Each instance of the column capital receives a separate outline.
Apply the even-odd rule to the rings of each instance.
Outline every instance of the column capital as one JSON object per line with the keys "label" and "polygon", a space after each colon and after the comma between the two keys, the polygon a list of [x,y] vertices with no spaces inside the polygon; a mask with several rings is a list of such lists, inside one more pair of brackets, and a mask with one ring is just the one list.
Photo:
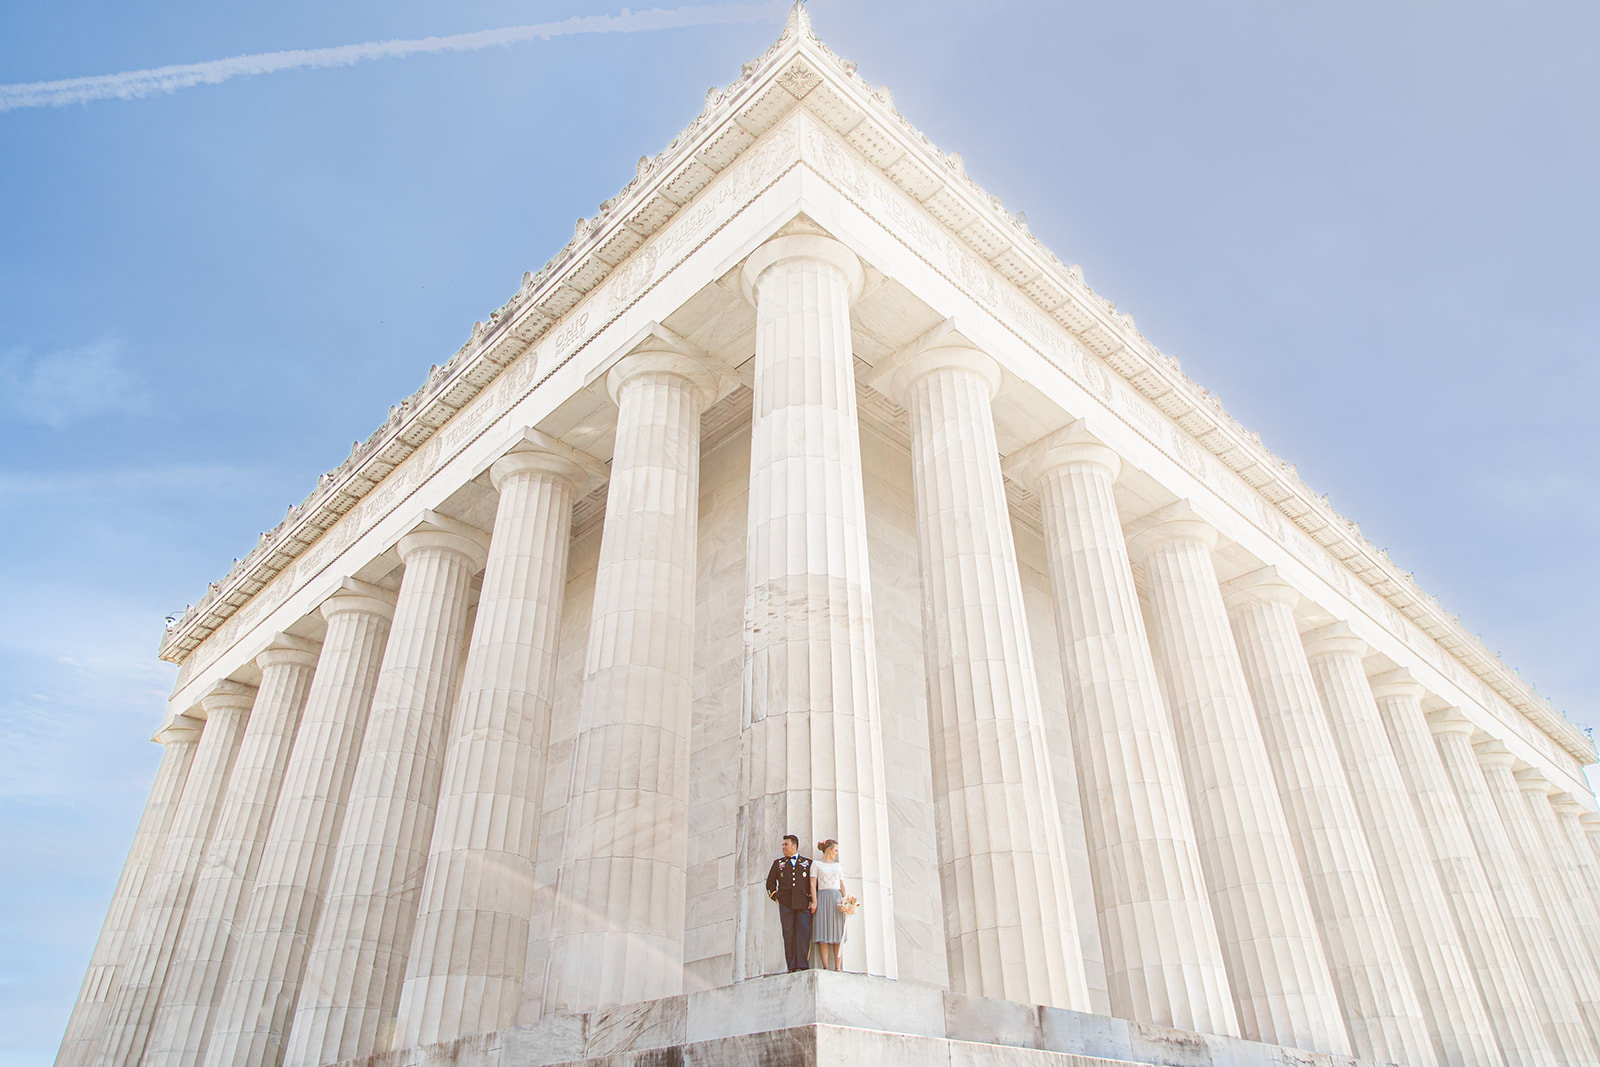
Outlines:
{"label": "column capital", "polygon": [[641,376],[662,374],[683,378],[694,391],[697,403],[702,410],[714,400],[729,376],[729,372],[710,360],[663,348],[643,348],[623,356],[607,373],[606,382],[608,392],[614,402],[620,404],[620,391],[625,384]]}
{"label": "column capital", "polygon": [[430,509],[425,511],[421,522],[398,541],[398,550],[403,563],[414,553],[431,547],[457,553],[468,558],[472,563],[475,570],[482,570],[487,560],[489,535],[485,532],[463,522],[438,514]]}
{"label": "column capital", "polygon": [[748,257],[740,274],[741,289],[747,300],[754,306],[762,277],[767,270],[782,263],[797,260],[819,261],[831,265],[843,273],[849,285],[851,305],[859,298],[864,288],[865,274],[859,258],[844,245],[834,239],[818,235],[800,234],[773,238],[760,246]]}
{"label": "column capital", "polygon": [[225,679],[213,684],[202,696],[199,705],[208,718],[213,711],[228,708],[236,708],[248,711],[254,703],[256,687]]}
{"label": "column capital", "polygon": [[321,647],[319,643],[282,632],[274,633],[272,640],[264,650],[255,657],[255,664],[264,669],[274,666],[287,665],[315,667]]}
{"label": "column capital", "polygon": [[1034,490],[1050,472],[1063,467],[1079,464],[1103,468],[1113,481],[1120,472],[1121,460],[1117,453],[1094,437],[1085,421],[1079,419],[1013,452],[1002,461],[1002,470],[1007,476]]}
{"label": "column capital", "polygon": [[1585,808],[1578,816],[1579,822],[1587,833],[1600,833],[1600,813]]}
{"label": "column capital", "polygon": [[1461,735],[1470,739],[1477,730],[1476,725],[1457,707],[1450,707],[1426,713],[1426,717],[1430,731],[1436,736]]}
{"label": "column capital", "polygon": [[1368,677],[1375,698],[1396,697],[1411,697],[1419,701],[1427,691],[1425,686],[1413,678],[1409,670],[1405,668],[1399,668]]}
{"label": "column capital", "polygon": [[1124,529],[1130,553],[1135,558],[1142,558],[1161,545],[1175,541],[1188,541],[1200,543],[1208,550],[1214,548],[1218,539],[1218,531],[1196,513],[1188,500],[1179,500],[1127,524]]}
{"label": "column capital", "polygon": [[1302,642],[1309,657],[1316,658],[1344,653],[1361,658],[1370,650],[1365,641],[1354,634],[1347,622],[1338,621],[1332,624],[1302,633]]}
{"label": "column capital", "polygon": [[1589,810],[1583,805],[1568,791],[1559,791],[1550,793],[1550,803],[1559,814],[1580,816]]}
{"label": "column capital", "polygon": [[583,495],[604,482],[607,476],[607,468],[600,461],[554,437],[531,427],[526,427],[505,454],[490,466],[490,481],[498,491],[509,478],[528,473],[548,474],[567,481],[575,495]]}
{"label": "column capital", "polygon": [[1224,601],[1231,612],[1251,602],[1282,603],[1292,608],[1298,605],[1302,594],[1281,576],[1275,566],[1266,566],[1221,584]]}
{"label": "column capital", "polygon": [[1512,751],[1501,741],[1496,738],[1474,744],[1474,750],[1480,764],[1486,767],[1503,767],[1509,769],[1514,768],[1520,761]]}
{"label": "column capital", "polygon": [[198,740],[203,726],[203,721],[186,713],[175,717],[156,732],[152,739],[163,745],[182,742],[193,742]]}
{"label": "column capital", "polygon": [[911,385],[922,376],[946,368],[966,370],[976,374],[986,382],[990,400],[998,390],[1002,379],[1001,366],[961,331],[955,319],[948,319],[908,345],[878,363],[866,378],[867,383],[903,407]]}
{"label": "column capital", "polygon": [[1519,770],[1514,771],[1514,776],[1523,792],[1541,796],[1548,796],[1561,791],[1557,785],[1549,779],[1541,769],[1534,767],[1525,767]]}
{"label": "column capital", "polygon": [[376,615],[386,620],[392,620],[396,599],[393,593],[378,586],[346,576],[335,591],[319,605],[319,611],[327,621],[335,615],[347,612],[363,612]]}

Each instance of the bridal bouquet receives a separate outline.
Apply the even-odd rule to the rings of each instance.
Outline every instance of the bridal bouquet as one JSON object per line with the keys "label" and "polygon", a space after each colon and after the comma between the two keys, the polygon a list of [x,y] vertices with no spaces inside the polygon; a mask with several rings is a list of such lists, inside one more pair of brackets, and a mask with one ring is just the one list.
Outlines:
{"label": "bridal bouquet", "polygon": [[859,900],[855,897],[851,896],[841,898],[838,904],[838,908],[841,913],[845,915],[851,915],[855,914],[859,907]]}

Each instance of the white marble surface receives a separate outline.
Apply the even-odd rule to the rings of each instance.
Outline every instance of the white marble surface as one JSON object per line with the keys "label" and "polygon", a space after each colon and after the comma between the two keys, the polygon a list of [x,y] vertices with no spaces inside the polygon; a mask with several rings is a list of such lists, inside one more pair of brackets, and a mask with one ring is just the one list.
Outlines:
{"label": "white marble surface", "polygon": [[160,765],[87,971],[79,997],[71,1015],[56,1062],[61,1067],[82,1067],[99,1040],[105,1013],[120,987],[120,979],[152,869],[161,857],[194,756],[203,722],[184,716],[164,728],[155,739],[164,746]]}
{"label": "white marble surface", "polygon": [[137,1064],[145,1049],[166,974],[178,940],[204,856],[256,694],[255,688],[232,682],[220,682],[200,702],[204,725],[187,778],[135,927],[115,998],[110,1003],[98,1045],[89,1062],[106,1067]]}
{"label": "white marble surface", "polygon": [[753,1063],[787,1065],[856,1064],[1021,1067],[1097,1067],[1133,1063],[1178,1067],[1366,1067],[1371,1061],[1303,1051],[1036,1005],[964,996],[917,983],[843,974],[812,972],[768,977],[708,991],[581,1014],[553,1014],[535,1024],[448,1043],[345,1062],[344,1067],[630,1067],[672,1063],[735,1067]]}
{"label": "white marble surface", "polygon": [[910,413],[914,490],[922,572],[924,634],[934,792],[951,988],[954,992],[1088,1010],[1090,992],[1081,958],[1039,694],[990,407],[1001,374],[998,364],[982,353],[956,342],[912,352],[893,371],[892,393]]}
{"label": "white marble surface", "polygon": [[[1502,743],[1488,739],[1474,745],[1485,783],[1513,846],[1538,899],[1558,957],[1566,970],[1579,1009],[1587,1022],[1591,1036],[1600,1034],[1600,969],[1585,950],[1578,921],[1556,871],[1549,847],[1515,776],[1516,756]],[[1544,796],[1534,798],[1545,804]]]}
{"label": "white marble surface", "polygon": [[284,1053],[284,1067],[310,1067],[388,1047],[392,1036],[431,835],[445,748],[446,728],[465,648],[470,578],[485,564],[485,536],[462,524],[432,517],[401,540],[399,551],[405,570],[346,806],[345,816]]}
{"label": "white marble surface", "polygon": [[768,241],[747,260],[739,278],[745,295],[756,306],[756,321],[747,560],[746,648],[737,869],[739,891],[734,952],[734,975],[746,978],[783,969],[783,947],[776,909],[765,894],[764,880],[784,834],[796,834],[805,846],[829,837],[848,844],[855,856],[853,887],[863,906],[853,918],[850,950],[859,968],[891,978],[898,974],[888,804],[849,309],[864,285],[860,261],[846,247],[827,238],[798,233]]}
{"label": "white marble surface", "polygon": [[149,1041],[141,1062],[152,1067],[193,1067],[201,1061],[228,966],[233,956],[295,735],[307,697],[319,650],[316,644],[283,633],[257,659],[262,676],[206,854],[197,879],[181,933],[167,969]]}
{"label": "white marble surface", "polygon": [[399,1011],[399,1044],[404,1048],[513,1026],[521,1003],[536,854],[548,733],[574,498],[603,474],[598,462],[530,431],[530,439],[493,465],[490,476],[499,494],[483,582],[441,780],[440,797]]}
{"label": "white marble surface", "polygon": [[1257,1040],[1335,1054],[1348,1054],[1350,1046],[1265,746],[1236,649],[1211,556],[1217,534],[1183,502],[1134,524],[1129,550],[1146,571],[1157,662],[1163,666],[1171,714],[1214,915],[1243,1035]]}
{"label": "white marble surface", "polygon": [[274,1067],[279,1062],[299,990],[307,950],[319,913],[328,870],[394,610],[392,595],[378,588],[347,580],[318,610],[326,622],[325,636],[277,800],[226,983],[220,994],[204,1061],[211,1067]]}
{"label": "white marble surface", "polygon": [[625,357],[608,374],[608,385],[619,411],[575,744],[551,949],[544,989],[545,1011],[587,1011],[615,1003],[654,999],[682,991],[694,653],[693,649],[701,414],[715,396],[720,375],[701,359],[653,346]]}
{"label": "white marble surface", "polygon": [[1407,672],[1387,672],[1371,679],[1373,693],[1433,858],[1481,993],[1508,1067],[1555,1064],[1555,1053],[1539,1019],[1538,1010],[1466,824],[1462,808],[1444,770],[1420,704],[1425,691]]}
{"label": "white marble surface", "polygon": [[1286,817],[1288,821],[1354,1053],[1364,1059],[1405,1064],[1431,1062],[1434,1052],[1354,801],[1318,697],[1293,611],[1301,596],[1271,568],[1245,575],[1226,586],[1230,619]]}
{"label": "white marble surface", "polygon": [[1088,848],[1112,1013],[1156,1025],[1181,1025],[1229,1035],[1240,1032],[1206,889],[1192,818],[1182,790],[1182,773],[1148,640],[1113,491],[1120,463],[1115,453],[1089,438],[1081,426],[1072,426],[1010,457],[1009,469],[1039,494]]}
{"label": "white marble surface", "polygon": [[1565,1063],[1600,1061],[1594,1041],[1579,1011],[1574,988],[1523,867],[1490,794],[1471,743],[1476,727],[1456,708],[1430,713],[1428,722],[1443,764],[1463,811],[1463,815],[1533,997],[1538,1016],[1557,1056]]}
{"label": "white marble surface", "polygon": [[1377,866],[1380,879],[1442,1067],[1481,1065],[1489,1067],[1502,1062],[1488,1014],[1478,993],[1475,976],[1460,939],[1427,842],[1387,736],[1362,661],[1368,647],[1341,623],[1303,635],[1310,665]]}

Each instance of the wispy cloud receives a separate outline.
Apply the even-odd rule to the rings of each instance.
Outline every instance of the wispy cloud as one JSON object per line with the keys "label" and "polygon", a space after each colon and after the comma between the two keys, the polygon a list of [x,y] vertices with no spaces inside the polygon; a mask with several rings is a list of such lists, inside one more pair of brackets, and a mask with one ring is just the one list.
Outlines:
{"label": "wispy cloud", "polygon": [[63,106],[105,99],[132,99],[171,93],[185,88],[285,70],[346,66],[369,60],[401,58],[419,54],[467,51],[578,34],[644,32],[664,29],[782,20],[788,7],[783,0],[754,3],[719,4],[633,12],[625,7],[619,15],[576,16],[562,21],[415,39],[379,41],[325,48],[290,50],[112,74],[42,82],[0,85],[0,112],[31,107]]}
{"label": "wispy cloud", "polygon": [[59,429],[87,418],[110,413],[139,414],[149,410],[149,397],[142,380],[124,361],[122,341],[108,336],[80,346],[34,355],[24,348],[0,352],[0,409],[21,419]]}

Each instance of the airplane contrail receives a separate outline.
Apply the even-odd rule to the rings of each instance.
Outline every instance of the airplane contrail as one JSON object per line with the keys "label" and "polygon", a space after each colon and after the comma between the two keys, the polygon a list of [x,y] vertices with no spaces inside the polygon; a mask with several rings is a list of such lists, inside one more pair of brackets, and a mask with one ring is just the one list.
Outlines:
{"label": "airplane contrail", "polygon": [[782,20],[787,10],[786,0],[768,0],[756,3],[729,3],[632,12],[625,7],[619,15],[575,16],[558,22],[525,25],[417,39],[389,40],[323,48],[289,50],[111,74],[40,82],[0,85],[0,112],[32,107],[57,107],[105,99],[133,99],[175,92],[184,88],[286,70],[346,66],[369,60],[399,58],[419,54],[465,51],[576,34],[641,32],[672,28]]}

